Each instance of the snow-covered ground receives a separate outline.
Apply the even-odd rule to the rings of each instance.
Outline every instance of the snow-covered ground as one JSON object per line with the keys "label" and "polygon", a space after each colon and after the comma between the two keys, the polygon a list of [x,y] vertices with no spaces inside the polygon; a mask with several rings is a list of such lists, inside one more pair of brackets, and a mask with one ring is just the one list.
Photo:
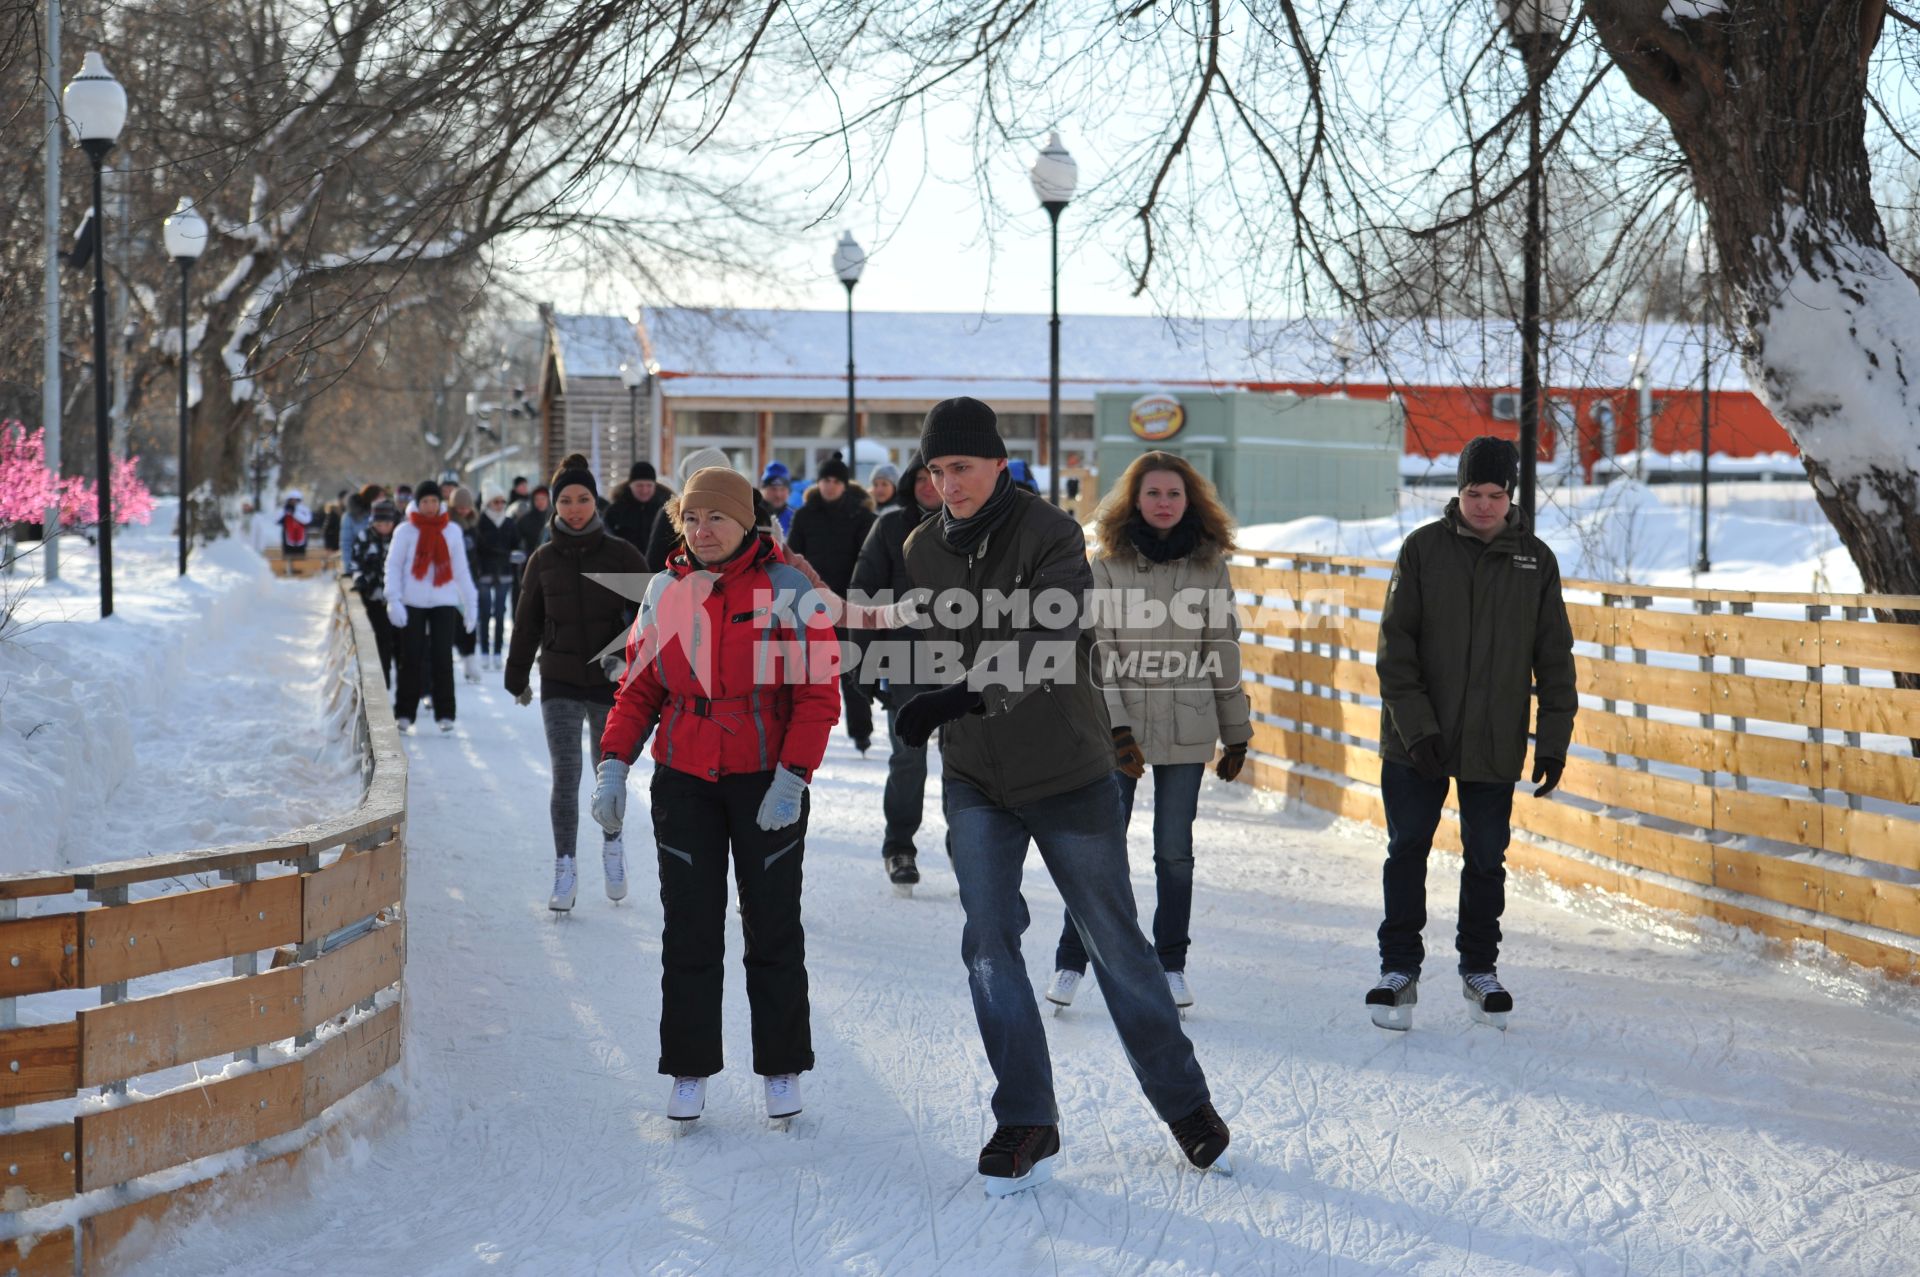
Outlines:
{"label": "snow-covered ground", "polygon": [[[1455,862],[1436,858],[1431,976],[1414,1033],[1393,1036],[1371,1027],[1359,1002],[1373,967],[1380,837],[1209,779],[1203,802],[1191,972],[1201,1002],[1187,1025],[1240,1151],[1235,1179],[1187,1173],[1132,1082],[1096,989],[1049,1022],[1066,1144],[1058,1180],[1031,1196],[989,1203],[971,1171],[988,1126],[989,1085],[958,956],[961,917],[950,872],[935,853],[916,899],[894,900],[879,868],[876,827],[885,763],[859,759],[838,736],[818,782],[805,900],[818,1069],[805,1077],[806,1112],[787,1133],[768,1130],[751,1073],[737,930],[731,943],[725,1020],[730,1063],[696,1126],[668,1123],[657,1059],[659,924],[642,768],[629,805],[637,889],[623,906],[606,902],[585,833],[581,906],[565,921],[548,915],[547,759],[537,711],[462,685],[458,735],[411,738],[409,1045],[402,1110],[338,1158],[312,1158],[299,1194],[197,1223],[149,1264],[153,1273],[1209,1273],[1906,1273],[1920,1244],[1920,1076],[1920,999],[1822,966],[1797,967],[1531,881],[1516,886],[1503,965],[1521,1001],[1509,1034],[1470,1025],[1446,963]],[[1058,898],[1033,861],[1029,973],[1043,983],[1060,919]],[[1137,888],[1151,908],[1148,820],[1133,835]],[[941,845],[936,803],[921,845]]]}

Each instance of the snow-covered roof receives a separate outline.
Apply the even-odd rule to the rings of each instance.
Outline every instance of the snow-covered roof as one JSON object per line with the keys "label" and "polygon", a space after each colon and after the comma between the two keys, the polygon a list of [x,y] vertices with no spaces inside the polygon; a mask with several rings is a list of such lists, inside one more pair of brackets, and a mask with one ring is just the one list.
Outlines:
{"label": "snow-covered roof", "polygon": [[619,378],[622,363],[640,364],[641,346],[633,321],[619,316],[556,314],[551,317],[563,378]]}
{"label": "snow-covered roof", "polygon": [[[1426,319],[1386,320],[1363,326],[1325,318],[1271,321],[1063,315],[1061,353],[1063,392],[1080,401],[1102,390],[1128,391],[1147,386],[1232,389],[1279,384],[1513,387],[1519,380],[1518,326],[1507,320]],[[638,337],[671,398],[754,396],[766,400],[832,397],[845,382],[846,316],[839,311],[647,309],[640,316]],[[855,312],[855,357],[863,395],[919,400],[963,392],[986,398],[1045,398],[1048,374],[1048,316],[1029,314]],[[1549,387],[1625,389],[1641,366],[1657,391],[1698,388],[1701,364],[1700,330],[1679,324],[1563,323],[1548,327],[1543,342]],[[617,377],[620,363],[635,358],[634,325],[620,317],[554,316],[565,375]],[[1717,333],[1711,346],[1715,390],[1747,390],[1745,372]]]}

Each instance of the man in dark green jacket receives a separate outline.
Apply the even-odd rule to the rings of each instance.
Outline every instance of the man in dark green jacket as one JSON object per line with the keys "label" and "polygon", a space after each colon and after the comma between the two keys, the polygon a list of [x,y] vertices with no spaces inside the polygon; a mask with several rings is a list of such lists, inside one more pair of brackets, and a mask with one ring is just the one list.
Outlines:
{"label": "man in dark green jacket", "polygon": [[1381,789],[1390,839],[1384,873],[1385,919],[1378,932],[1382,977],[1366,997],[1376,1025],[1408,1029],[1424,952],[1426,862],[1451,779],[1455,782],[1464,852],[1456,943],[1464,991],[1478,1018],[1502,1028],[1513,1002],[1496,973],[1513,791],[1525,765],[1531,700],[1539,701],[1532,776],[1537,796],[1556,788],[1565,764],[1577,702],[1571,632],[1554,555],[1511,501],[1520,459],[1511,442],[1485,435],[1469,442],[1460,459],[1458,495],[1440,519],[1416,529],[1400,547],[1378,631],[1377,674],[1383,704]]}
{"label": "man in dark green jacket", "polygon": [[1019,889],[1028,843],[1033,840],[1086,943],[1105,1000],[1142,1089],[1194,1166],[1214,1165],[1229,1143],[1152,947],[1139,928],[1128,870],[1123,810],[1114,774],[1116,739],[1090,671],[1091,634],[1082,623],[1092,579],[1083,532],[1071,517],[1011,482],[996,416],[984,402],[964,397],[938,403],[927,415],[919,448],[944,504],[905,539],[905,558],[912,585],[932,592],[912,682],[931,686],[900,709],[895,724],[908,744],[923,744],[935,728],[942,730],[943,800],[965,919],[962,949],[979,1028],[997,1083],[992,1103],[998,1128],[978,1160],[990,1193],[1005,1193],[1047,1179],[1060,1142],[1047,1042],[1019,943],[1030,917]]}

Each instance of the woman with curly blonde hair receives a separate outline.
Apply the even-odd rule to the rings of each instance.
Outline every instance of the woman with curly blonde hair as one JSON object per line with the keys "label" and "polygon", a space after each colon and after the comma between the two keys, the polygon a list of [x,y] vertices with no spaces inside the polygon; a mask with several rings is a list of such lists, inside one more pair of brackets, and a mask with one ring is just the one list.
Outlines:
{"label": "woman with curly blonde hair", "polygon": [[[1248,699],[1240,682],[1239,631],[1227,561],[1234,548],[1234,525],[1211,484],[1182,457],[1166,451],[1149,451],[1131,462],[1095,519],[1099,551],[1094,563],[1096,656],[1094,672],[1106,700],[1119,763],[1119,781],[1129,823],[1137,784],[1151,765],[1154,785],[1154,857],[1157,891],[1152,937],[1177,1007],[1190,1007],[1194,1000],[1186,976],[1193,883],[1193,830],[1202,778],[1217,739],[1226,748],[1213,769],[1221,780],[1232,781],[1244,765],[1251,729]],[[1069,1006],[1089,960],[1070,915],[1056,951],[1056,970],[1046,995],[1057,1007]]]}

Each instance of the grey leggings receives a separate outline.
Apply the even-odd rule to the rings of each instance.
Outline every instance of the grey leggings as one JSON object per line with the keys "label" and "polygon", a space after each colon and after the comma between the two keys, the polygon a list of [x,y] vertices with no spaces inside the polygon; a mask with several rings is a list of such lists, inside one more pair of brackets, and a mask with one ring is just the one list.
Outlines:
{"label": "grey leggings", "polygon": [[583,759],[581,735],[583,721],[591,733],[588,748],[595,758],[611,706],[565,697],[545,697],[540,704],[551,758],[552,782],[550,812],[556,856],[575,856],[580,813],[579,790]]}

